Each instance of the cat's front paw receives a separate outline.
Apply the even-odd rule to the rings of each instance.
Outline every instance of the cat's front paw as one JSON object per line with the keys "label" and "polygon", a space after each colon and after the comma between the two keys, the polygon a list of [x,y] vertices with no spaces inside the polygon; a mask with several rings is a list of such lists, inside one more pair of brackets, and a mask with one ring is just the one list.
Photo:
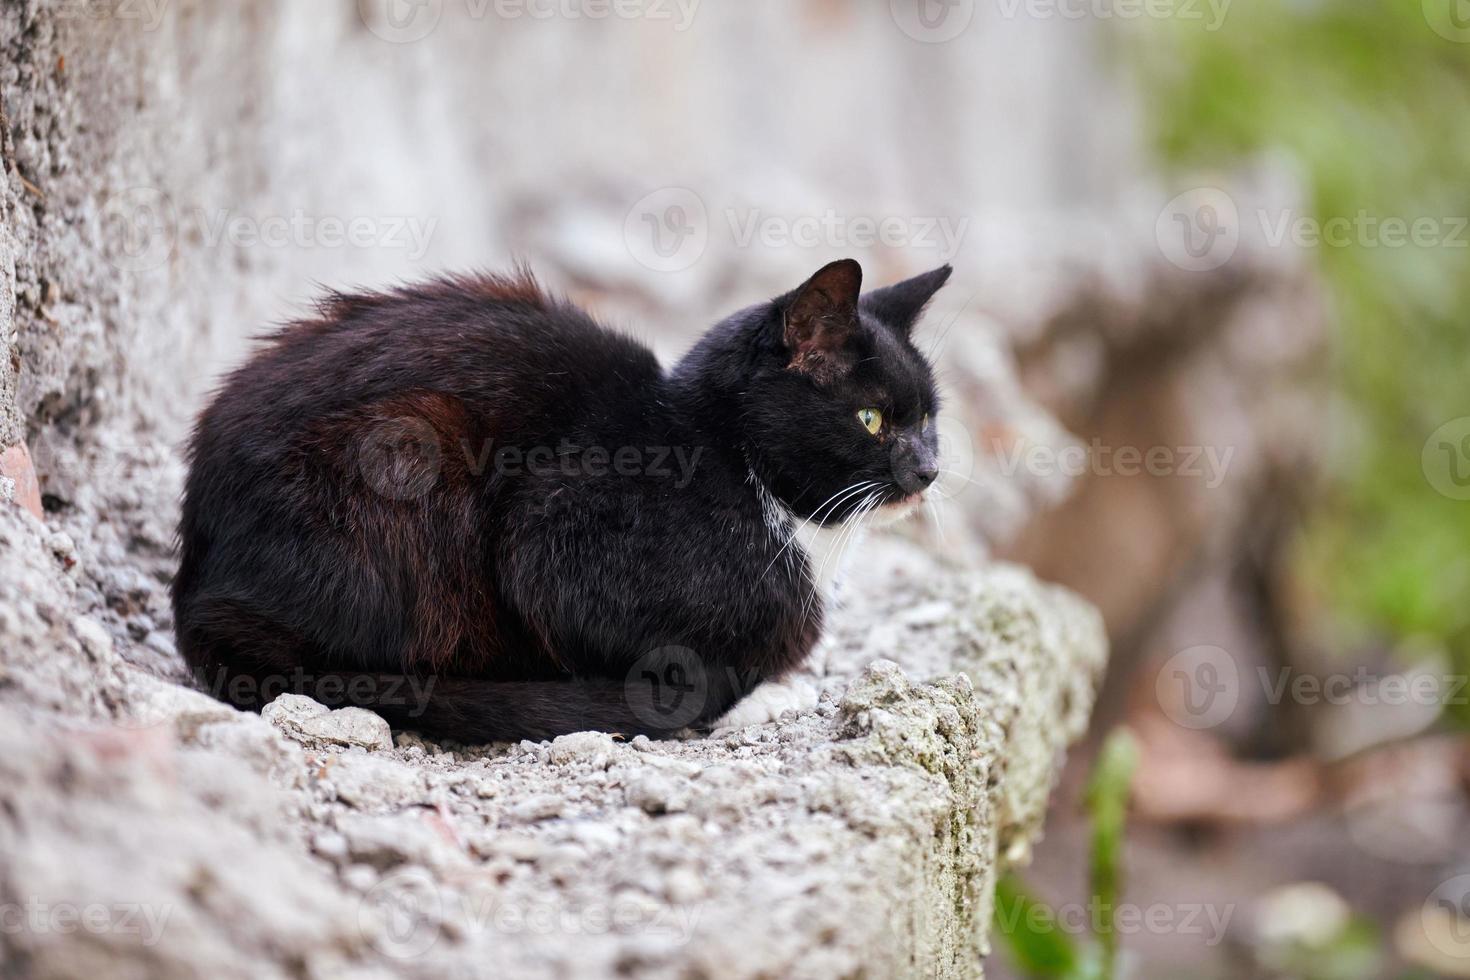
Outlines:
{"label": "cat's front paw", "polygon": [[805,711],[817,707],[819,691],[808,677],[795,676],[778,681],[769,681],[758,686],[714,724],[715,733],[776,721],[787,710]]}

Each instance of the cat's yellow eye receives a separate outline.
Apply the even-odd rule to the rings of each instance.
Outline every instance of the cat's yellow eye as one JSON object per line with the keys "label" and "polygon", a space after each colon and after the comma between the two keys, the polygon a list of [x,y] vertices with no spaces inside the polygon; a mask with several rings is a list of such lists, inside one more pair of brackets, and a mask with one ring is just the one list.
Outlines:
{"label": "cat's yellow eye", "polygon": [[857,416],[859,420],[869,433],[876,435],[881,429],[883,422],[883,416],[881,411],[875,408],[865,408],[858,411]]}
{"label": "cat's yellow eye", "polygon": [[930,424],[930,416],[926,414],[922,417],[921,427],[921,431],[926,433],[929,428]]}

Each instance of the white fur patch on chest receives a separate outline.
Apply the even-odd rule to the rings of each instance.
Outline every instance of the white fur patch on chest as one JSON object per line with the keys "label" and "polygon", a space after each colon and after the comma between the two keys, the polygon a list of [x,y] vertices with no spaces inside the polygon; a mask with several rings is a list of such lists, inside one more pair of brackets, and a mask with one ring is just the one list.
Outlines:
{"label": "white fur patch on chest", "polygon": [[796,518],[770,491],[765,484],[756,474],[752,468],[747,470],[747,480],[754,488],[761,506],[764,520],[768,529],[777,540],[784,543]]}
{"label": "white fur patch on chest", "polygon": [[752,469],[748,474],[748,480],[756,490],[766,525],[781,552],[777,560],[787,562],[796,568],[805,559],[809,576],[824,602],[830,606],[839,604],[843,596],[843,585],[852,564],[852,557],[860,547],[868,529],[860,519],[857,527],[843,525],[824,527],[800,520],[772,494]]}
{"label": "white fur patch on chest", "polygon": [[856,527],[845,526],[825,527],[803,523],[797,533],[797,542],[805,553],[815,585],[828,605],[840,605],[844,599],[850,570],[853,566],[853,557],[861,547],[867,533],[867,528],[860,519]]}

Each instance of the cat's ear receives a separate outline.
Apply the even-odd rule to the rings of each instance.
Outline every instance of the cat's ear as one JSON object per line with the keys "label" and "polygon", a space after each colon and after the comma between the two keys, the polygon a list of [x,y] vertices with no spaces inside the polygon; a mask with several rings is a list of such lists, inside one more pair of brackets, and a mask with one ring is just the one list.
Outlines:
{"label": "cat's ear", "polygon": [[800,287],[782,299],[784,343],[791,356],[791,367],[822,379],[841,373],[846,362],[845,349],[857,325],[857,314],[862,278],[861,266],[853,259],[842,259],[826,265]]}
{"label": "cat's ear", "polygon": [[909,335],[926,305],[939,289],[948,281],[953,267],[947,264],[938,268],[887,287],[875,290],[862,297],[860,306],[863,311],[903,335]]}

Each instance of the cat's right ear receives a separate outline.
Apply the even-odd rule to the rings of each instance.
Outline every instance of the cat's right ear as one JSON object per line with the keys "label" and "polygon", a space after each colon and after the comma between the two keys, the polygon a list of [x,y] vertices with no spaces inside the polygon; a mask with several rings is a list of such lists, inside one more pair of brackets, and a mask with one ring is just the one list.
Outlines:
{"label": "cat's right ear", "polygon": [[846,348],[859,319],[857,313],[862,281],[862,269],[854,259],[842,259],[826,265],[800,287],[782,299],[784,343],[791,357],[790,368],[811,375],[819,381],[831,379],[843,371],[847,363]]}
{"label": "cat's right ear", "polygon": [[948,263],[937,269],[871,292],[861,300],[863,310],[906,337],[910,335],[917,320],[934,295],[949,279],[953,270]]}

